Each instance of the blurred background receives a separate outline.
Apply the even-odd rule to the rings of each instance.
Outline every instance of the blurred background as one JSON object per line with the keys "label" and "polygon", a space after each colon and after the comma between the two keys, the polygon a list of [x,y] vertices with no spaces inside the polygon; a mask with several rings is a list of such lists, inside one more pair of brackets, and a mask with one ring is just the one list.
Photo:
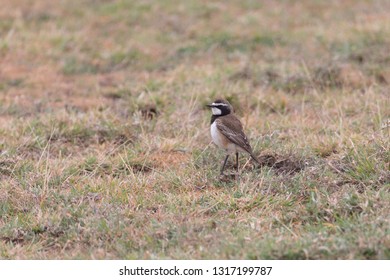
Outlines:
{"label": "blurred background", "polygon": [[[225,79],[231,82],[248,81],[243,87],[261,88],[266,91],[302,92],[311,91],[313,87],[334,87],[346,86],[354,88],[367,87],[374,83],[389,84],[389,2],[384,0],[360,1],[187,1],[104,1],[95,0],[70,1],[9,1],[3,0],[0,10],[0,35],[2,113],[12,104],[25,113],[43,110],[73,106],[83,109],[104,106],[108,99],[120,98],[129,91],[136,93],[147,87],[153,92],[154,87],[161,87],[161,79],[165,84],[179,84],[184,95],[189,93],[197,82],[202,82],[200,91],[213,95],[214,91],[224,91],[231,95],[235,92],[218,82]],[[218,80],[215,86],[211,80]]]}

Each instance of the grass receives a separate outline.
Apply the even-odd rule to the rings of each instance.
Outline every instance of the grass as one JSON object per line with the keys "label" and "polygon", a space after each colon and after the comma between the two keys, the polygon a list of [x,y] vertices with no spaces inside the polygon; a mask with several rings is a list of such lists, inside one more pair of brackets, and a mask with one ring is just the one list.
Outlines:
{"label": "grass", "polygon": [[[173,1],[64,1],[55,4],[46,0],[30,2],[5,1],[0,9],[0,56],[2,63],[0,81],[0,259],[327,259],[390,259],[390,142],[388,121],[390,117],[389,27],[390,5],[386,0],[358,1],[278,1],[259,3],[252,1],[186,1],[179,4]],[[243,155],[240,160],[241,176],[239,182],[228,176],[220,179],[217,172],[225,155],[211,144],[208,127],[210,112],[203,106],[221,95],[235,106],[262,166],[258,168]],[[229,162],[228,169],[234,171],[233,163]]]}

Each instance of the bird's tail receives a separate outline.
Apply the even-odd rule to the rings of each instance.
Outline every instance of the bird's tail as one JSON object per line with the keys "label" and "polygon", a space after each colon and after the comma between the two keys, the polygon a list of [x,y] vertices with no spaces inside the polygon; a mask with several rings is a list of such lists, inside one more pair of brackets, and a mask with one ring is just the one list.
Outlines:
{"label": "bird's tail", "polygon": [[252,153],[254,152],[251,152],[249,153],[252,159],[256,161],[260,166],[261,164],[257,157]]}

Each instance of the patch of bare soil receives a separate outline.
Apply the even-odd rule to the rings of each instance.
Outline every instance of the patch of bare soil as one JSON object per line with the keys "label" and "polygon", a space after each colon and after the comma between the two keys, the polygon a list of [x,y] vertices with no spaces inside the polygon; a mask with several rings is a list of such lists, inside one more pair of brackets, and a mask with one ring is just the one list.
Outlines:
{"label": "patch of bare soil", "polygon": [[15,165],[15,162],[7,160],[0,160],[0,179],[3,176],[10,176]]}
{"label": "patch of bare soil", "polygon": [[151,120],[158,116],[158,111],[155,105],[151,104],[148,104],[140,108],[140,110],[141,114],[144,119]]}
{"label": "patch of bare soil", "polygon": [[293,156],[285,156],[274,154],[270,154],[266,155],[263,155],[259,157],[258,156],[259,163],[260,161],[261,166],[267,166],[272,168],[276,173],[281,174],[294,174],[299,172],[303,170],[306,166],[305,160],[296,158]]}
{"label": "patch of bare soil", "polygon": [[150,173],[153,169],[154,168],[150,166],[145,164],[137,163],[132,163],[134,164],[130,164],[130,168],[136,173]]}

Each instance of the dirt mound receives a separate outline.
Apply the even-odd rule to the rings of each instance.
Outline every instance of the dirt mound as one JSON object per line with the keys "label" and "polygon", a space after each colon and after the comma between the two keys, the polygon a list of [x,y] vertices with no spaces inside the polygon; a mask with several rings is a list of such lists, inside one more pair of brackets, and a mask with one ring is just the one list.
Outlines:
{"label": "dirt mound", "polygon": [[261,155],[258,159],[261,165],[262,166],[266,166],[270,167],[275,170],[276,173],[281,174],[294,174],[299,172],[305,168],[306,167],[304,159],[299,159],[293,156],[289,155],[287,156],[275,154],[269,154],[265,155]]}

